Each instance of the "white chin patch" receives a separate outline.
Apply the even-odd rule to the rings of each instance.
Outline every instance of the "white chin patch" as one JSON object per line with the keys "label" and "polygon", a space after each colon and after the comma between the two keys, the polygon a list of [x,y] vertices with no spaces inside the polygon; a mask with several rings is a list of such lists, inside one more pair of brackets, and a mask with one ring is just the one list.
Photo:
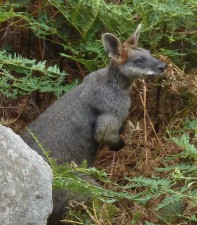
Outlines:
{"label": "white chin patch", "polygon": [[150,71],[147,72],[147,75],[154,75],[155,73],[154,72],[150,70]]}
{"label": "white chin patch", "polygon": [[142,75],[144,72],[144,70],[140,68],[134,67],[130,67],[129,69],[132,73],[133,74],[138,74]]}

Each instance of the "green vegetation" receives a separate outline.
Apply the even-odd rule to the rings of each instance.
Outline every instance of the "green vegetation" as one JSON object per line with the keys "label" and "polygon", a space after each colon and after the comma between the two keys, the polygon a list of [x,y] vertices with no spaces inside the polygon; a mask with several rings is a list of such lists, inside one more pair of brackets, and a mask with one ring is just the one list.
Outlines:
{"label": "green vegetation", "polygon": [[[111,32],[123,38],[128,36],[132,30],[134,30],[139,23],[143,22],[143,34],[141,40],[144,46],[148,47],[155,53],[162,53],[170,57],[178,64],[188,66],[195,65],[197,57],[196,53],[197,45],[196,24],[197,4],[196,0],[152,0],[148,1],[130,0],[126,0],[121,4],[107,3],[103,0],[77,0],[61,1],[49,0],[32,3],[28,0],[23,0],[19,1],[11,0],[0,4],[0,31],[2,42],[0,56],[0,69],[2,80],[0,86],[5,88],[1,89],[6,96],[15,97],[21,94],[30,94],[32,90],[49,91],[54,90],[55,94],[59,94],[66,89],[59,86],[63,83],[65,73],[60,73],[56,65],[49,67],[48,71],[53,70],[47,74],[45,63],[48,64],[52,57],[56,57],[60,60],[62,57],[78,63],[87,71],[91,71],[104,66],[106,58],[100,40],[101,34],[105,32]],[[22,46],[18,49],[8,39],[17,32],[22,32],[27,34],[19,38],[16,36],[12,37],[18,39],[22,38]],[[52,72],[58,85],[58,88],[54,88],[51,81],[51,73]],[[36,77],[37,71],[44,74],[46,83]],[[28,73],[27,78],[17,77],[13,78],[14,73],[21,74]],[[52,48],[56,48],[58,51],[49,57],[47,57]],[[24,91],[24,86],[31,82],[33,86]],[[36,56],[37,52],[40,47],[42,53]],[[35,71],[34,73],[29,76],[29,71]],[[6,89],[13,87],[12,92]],[[31,61],[25,58],[34,58]],[[27,48],[24,54],[24,47]],[[23,57],[18,57],[19,53]],[[10,82],[15,84],[10,86]],[[9,67],[7,62],[10,61]],[[20,82],[22,86],[20,89]]]}
{"label": "green vegetation", "polygon": [[[106,225],[116,224],[117,217],[124,214],[124,211],[129,211],[128,224],[167,225],[177,224],[184,225],[196,224],[197,220],[197,151],[196,147],[197,131],[197,122],[194,111],[197,104],[196,87],[196,71],[186,74],[180,71],[175,64],[188,71],[196,68],[197,62],[197,0],[151,0],[147,1],[137,0],[110,1],[98,0],[47,0],[43,1],[17,0],[0,1],[0,68],[1,116],[3,120],[19,121],[24,107],[19,108],[17,113],[16,105],[12,106],[12,99],[19,99],[23,96],[30,96],[34,93],[45,93],[52,92],[59,97],[77,84],[76,79],[81,79],[88,73],[106,65],[107,59],[102,47],[101,36],[104,32],[110,32],[118,36],[123,40],[134,30],[139,23],[143,23],[142,34],[140,39],[141,45],[151,50],[154,54],[164,58],[169,65],[167,79],[163,84],[162,109],[160,109],[160,127],[170,127],[170,131],[165,134],[170,140],[163,140],[165,129],[162,134],[158,134],[157,141],[158,146],[154,146],[155,155],[160,150],[159,139],[163,141],[168,147],[170,143],[175,153],[162,158],[163,167],[155,168],[154,175],[150,174],[146,177],[142,176],[125,177],[119,182],[110,181],[109,173],[92,168],[88,169],[85,164],[78,168],[75,164],[61,166],[57,166],[54,160],[45,154],[53,169],[54,177],[54,188],[63,188],[70,189],[74,192],[80,192],[85,196],[92,197],[93,201],[87,206],[83,203],[76,203],[76,207],[70,213],[70,224]],[[95,178],[103,185],[110,187],[105,189],[82,180],[84,174]],[[152,140],[155,134],[151,136],[145,128],[143,135],[148,134],[150,150],[152,152]],[[145,114],[149,114],[151,103],[147,108],[144,102],[143,107]],[[135,121],[146,124],[143,116]],[[4,96],[10,101],[4,108]],[[136,115],[143,115],[141,111],[134,111]],[[25,122],[30,120],[28,116],[24,117]],[[190,118],[181,126],[186,117]],[[9,114],[12,107],[15,112]],[[140,151],[144,149],[144,145],[142,144]],[[140,141],[140,135],[135,141]],[[152,115],[147,121],[152,120]],[[135,148],[139,148],[137,143]]]}
{"label": "green vegetation", "polygon": [[[5,51],[0,51],[0,71],[1,77],[0,88],[0,92],[7,97],[11,97],[14,98],[22,95],[26,95],[30,94],[34,91],[47,92],[54,92],[57,96],[61,95],[63,91],[66,91],[72,88],[75,83],[69,85],[63,86],[62,84],[65,78],[66,74],[65,72],[61,72],[57,66],[58,65],[46,67],[46,61],[36,63],[36,60],[27,59],[15,54],[13,56]],[[20,75],[14,75],[15,73]]]}

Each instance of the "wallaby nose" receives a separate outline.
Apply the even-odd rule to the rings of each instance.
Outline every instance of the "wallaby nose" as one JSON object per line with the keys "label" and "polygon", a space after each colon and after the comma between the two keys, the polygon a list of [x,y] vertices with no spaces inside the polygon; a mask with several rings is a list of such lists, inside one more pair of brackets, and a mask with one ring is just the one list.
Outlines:
{"label": "wallaby nose", "polygon": [[160,72],[164,72],[166,68],[166,64],[164,63],[160,63],[157,67]]}

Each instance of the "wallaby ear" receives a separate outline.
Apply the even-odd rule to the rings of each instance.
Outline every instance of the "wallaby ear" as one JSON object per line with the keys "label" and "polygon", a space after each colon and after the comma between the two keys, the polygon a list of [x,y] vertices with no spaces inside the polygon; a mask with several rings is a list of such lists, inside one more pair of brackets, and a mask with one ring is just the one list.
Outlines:
{"label": "wallaby ear", "polygon": [[127,45],[131,46],[136,47],[138,46],[138,42],[140,34],[140,29],[141,31],[142,24],[139,24],[135,32],[128,38],[124,44]]}
{"label": "wallaby ear", "polygon": [[105,33],[104,35],[103,33],[102,39],[105,51],[108,55],[110,57],[113,59],[118,60],[118,59],[120,55],[121,43],[119,39],[115,36],[109,33]]}

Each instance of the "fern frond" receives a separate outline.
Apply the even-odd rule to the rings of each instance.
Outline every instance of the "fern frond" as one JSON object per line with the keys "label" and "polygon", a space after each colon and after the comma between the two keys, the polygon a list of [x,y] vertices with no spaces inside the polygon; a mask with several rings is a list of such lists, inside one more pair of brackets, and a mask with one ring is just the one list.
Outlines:
{"label": "fern frond", "polygon": [[130,181],[128,185],[126,185],[126,188],[135,188],[146,187],[150,187],[153,191],[154,189],[156,190],[161,189],[159,190],[166,189],[170,189],[173,184],[172,181],[169,180],[165,178],[161,179],[159,177],[154,179],[155,178],[147,178],[140,176],[141,177],[136,177],[132,178],[126,177],[126,180]]}
{"label": "fern frond", "polygon": [[184,199],[179,195],[169,195],[171,196],[166,196],[163,200],[157,207],[155,210],[158,212],[159,216],[159,217],[168,222],[172,221],[179,217],[179,216],[183,211],[185,207]]}
{"label": "fern frond", "polygon": [[186,218],[190,221],[193,222],[197,222],[197,216],[196,215],[192,215],[192,216]]}
{"label": "fern frond", "polygon": [[171,205],[176,205],[177,201],[179,204],[180,202],[183,203],[183,201],[182,196],[178,195],[169,195],[171,196],[166,196],[161,203],[157,206],[156,210],[158,210],[167,206],[167,207]]}
{"label": "fern frond", "polygon": [[[0,86],[0,90],[5,96],[14,98],[20,95],[25,95],[30,94],[34,91],[37,90],[41,92],[53,92],[59,96],[63,92],[67,91],[76,86],[76,81],[68,85],[63,85],[66,74],[67,76],[66,72],[60,70],[57,65],[47,67],[46,61],[36,63],[36,60],[28,59],[16,54],[13,55],[4,51],[0,51],[0,73],[1,79]],[[11,75],[13,72],[19,74],[16,76]],[[36,74],[36,76],[33,75]]]}
{"label": "fern frond", "polygon": [[145,225],[158,225],[160,224],[156,224],[151,222],[145,221]]}
{"label": "fern frond", "polygon": [[104,0],[89,0],[85,1],[81,0],[76,0],[74,1],[70,0],[64,5],[61,1],[49,0],[49,3],[55,7],[73,27],[84,37],[86,36],[88,32],[98,20],[109,30],[107,31],[113,30],[116,24],[117,29],[120,28],[124,32],[126,24],[131,24],[132,16],[132,8],[125,5],[106,4]]}
{"label": "fern frond", "polygon": [[192,157],[196,162],[197,160],[197,151],[196,147],[192,144],[190,144],[190,139],[189,134],[183,134],[180,138],[172,137],[172,140],[179,146],[185,150],[182,154],[179,155],[183,157],[188,157],[188,156]]}
{"label": "fern frond", "polygon": [[27,13],[25,13],[22,17],[22,19],[26,22],[26,26],[30,28],[37,37],[45,39],[50,35],[56,35],[60,37],[62,36],[60,34],[54,26],[54,22],[50,20],[50,18],[45,14],[41,14],[38,19],[36,19]]}
{"label": "fern frond", "polygon": [[0,64],[1,64],[5,66],[11,71],[13,71],[27,75],[31,75],[34,72],[40,72],[46,75],[54,78],[56,76],[60,75],[64,76],[67,74],[63,71],[64,72],[60,72],[59,67],[58,69],[57,65],[48,67],[48,69],[46,65],[46,61],[44,61],[36,63],[36,60],[28,59],[21,56],[15,53],[13,56],[12,54],[5,52],[7,51],[0,51]]}
{"label": "fern frond", "polygon": [[188,130],[193,130],[195,133],[195,138],[197,138],[197,120],[193,120],[193,121],[186,120],[184,124],[184,128]]}
{"label": "fern frond", "polygon": [[75,29],[79,31],[79,33],[83,36],[85,36],[88,31],[92,26],[97,16],[98,11],[99,7],[101,1],[97,0],[93,2],[93,1],[90,0],[86,1],[81,0],[75,1],[68,0],[66,4],[61,4],[61,2],[53,0],[49,0],[49,1],[64,17]]}
{"label": "fern frond", "polygon": [[156,168],[155,171],[160,172],[172,171],[172,170],[174,171],[176,169],[180,170],[182,172],[192,173],[193,172],[197,172],[197,165],[193,165],[188,163],[182,163],[173,165],[163,168]]}

